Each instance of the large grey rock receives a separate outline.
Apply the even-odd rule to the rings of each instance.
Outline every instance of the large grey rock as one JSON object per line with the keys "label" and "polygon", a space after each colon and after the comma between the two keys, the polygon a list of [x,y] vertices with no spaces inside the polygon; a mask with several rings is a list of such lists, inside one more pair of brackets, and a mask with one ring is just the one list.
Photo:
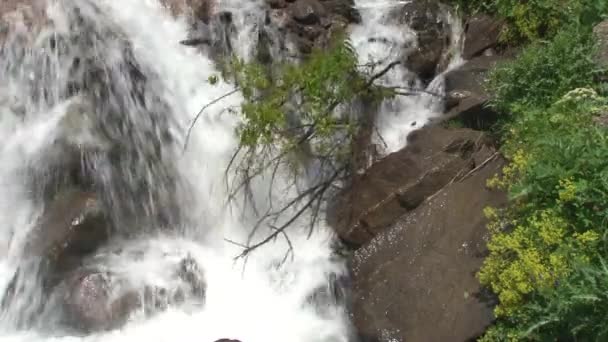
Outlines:
{"label": "large grey rock", "polygon": [[483,133],[467,129],[451,130],[429,126],[412,133],[408,139],[407,147],[386,157],[373,165],[362,175],[355,176],[350,186],[336,197],[331,206],[329,221],[343,241],[352,246],[359,246],[366,243],[393,223],[398,218],[419,206],[424,200],[477,166],[481,158],[494,150],[489,140]]}
{"label": "large grey rock", "polygon": [[490,98],[486,86],[488,73],[499,63],[508,60],[509,56],[479,56],[467,62],[460,67],[445,74],[446,107],[444,116],[437,118],[437,120],[446,120],[457,118],[467,127],[475,129],[487,129],[495,122],[499,114],[487,105]]}
{"label": "large grey rock", "polygon": [[93,252],[108,240],[110,231],[109,222],[95,194],[78,190],[65,190],[57,195],[54,200],[45,207],[43,214],[33,230],[29,233],[24,250],[25,258],[40,258],[50,265],[49,277],[60,277],[62,272],[71,270],[74,264],[78,263],[80,259]]}
{"label": "large grey rock", "polygon": [[598,52],[596,58],[597,63],[604,68],[608,68],[608,20],[602,22],[595,26],[594,31],[594,35],[595,33],[598,43]]}
{"label": "large grey rock", "polygon": [[384,342],[399,341],[417,342],[472,341],[483,332],[493,319],[491,302],[487,301],[475,275],[482,263],[486,250],[487,233],[486,220],[482,212],[485,206],[499,206],[505,203],[506,197],[504,193],[490,191],[486,187],[486,180],[502,170],[503,161],[497,156],[479,164],[475,171],[447,185],[413,211],[405,214],[393,222],[389,229],[380,233],[371,241],[355,252],[353,259],[353,300],[352,319],[364,341]]}
{"label": "large grey rock", "polygon": [[295,21],[302,24],[308,25],[312,25],[316,24],[320,22],[322,17],[326,16],[326,11],[323,5],[317,0],[299,0],[290,5],[290,10],[291,14]]}
{"label": "large grey rock", "polygon": [[65,280],[54,289],[53,298],[58,301],[63,311],[61,323],[81,332],[95,332],[119,328],[127,322],[130,317],[138,311],[143,312],[147,317],[163,311],[172,306],[182,305],[189,299],[200,302],[204,300],[206,288],[203,272],[193,258],[186,257],[167,271],[174,280],[175,287],[168,287],[151,285],[143,283],[132,284],[122,275],[94,268],[78,269],[65,276]]}
{"label": "large grey rock", "polygon": [[465,37],[463,51],[463,58],[468,59],[481,55],[484,51],[497,45],[502,28],[502,22],[496,18],[487,15],[479,14],[468,19],[465,25]]}

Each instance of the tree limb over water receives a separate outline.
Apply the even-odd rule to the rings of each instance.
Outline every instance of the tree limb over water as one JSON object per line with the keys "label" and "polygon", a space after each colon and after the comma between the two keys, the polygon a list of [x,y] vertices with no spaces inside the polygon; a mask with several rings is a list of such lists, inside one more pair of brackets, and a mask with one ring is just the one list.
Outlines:
{"label": "tree limb over water", "polygon": [[[245,258],[256,249],[283,236],[289,246],[284,260],[293,255],[292,243],[288,236],[288,229],[308,229],[309,237],[323,215],[325,202],[358,170],[364,168],[367,162],[364,157],[368,142],[361,142],[360,137],[375,130],[373,110],[384,99],[399,96],[412,96],[426,93],[432,96],[443,96],[422,90],[399,87],[384,87],[376,83],[401,62],[390,62],[377,72],[378,64],[369,64],[361,71],[353,46],[347,41],[336,44],[331,50],[314,52],[308,59],[299,64],[273,64],[272,70],[256,63],[248,63],[235,58],[225,65],[223,77],[238,85],[235,89],[205,105],[192,121],[186,139],[185,148],[196,121],[208,107],[239,91],[244,98],[238,113],[244,119],[237,129],[239,144],[226,169],[226,183],[229,188],[231,202],[241,198],[245,207],[251,207],[258,218],[245,242],[228,241],[243,248],[238,258]],[[253,197],[253,187],[268,179],[268,203],[262,211]],[[292,194],[291,198],[281,198],[280,203],[275,201],[276,191]]]}

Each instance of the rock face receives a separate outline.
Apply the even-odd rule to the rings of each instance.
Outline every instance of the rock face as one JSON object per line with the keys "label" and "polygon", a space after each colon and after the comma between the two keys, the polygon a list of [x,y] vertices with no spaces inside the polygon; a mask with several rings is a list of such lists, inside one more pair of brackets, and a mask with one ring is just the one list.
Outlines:
{"label": "rock face", "polygon": [[445,50],[449,45],[449,29],[442,10],[438,1],[430,0],[421,0],[419,1],[410,1],[401,6],[396,8],[389,16],[389,22],[398,25],[402,25],[406,24],[411,29],[416,32],[417,38],[417,44],[412,51],[412,47],[404,47],[403,55],[404,57],[403,63],[423,80],[427,81],[433,78],[438,71],[438,66],[440,63]]}
{"label": "rock face", "polygon": [[145,284],[132,284],[122,275],[94,269],[79,269],[66,276],[64,281],[54,290],[54,298],[59,301],[63,310],[62,324],[78,331],[87,333],[108,330],[118,328],[126,323],[130,316],[140,309],[147,317],[166,309],[170,306],[183,304],[187,299],[204,300],[206,287],[203,273],[195,260],[187,257],[181,260],[177,265],[172,275],[179,279],[175,287],[168,288]]}
{"label": "rock face", "polygon": [[54,276],[60,276],[63,271],[68,270],[83,257],[92,252],[107,241],[109,232],[108,222],[94,194],[77,190],[67,190],[57,195],[55,200],[45,208],[45,212],[35,228],[30,234],[25,247],[26,256],[40,258],[49,263],[53,272],[49,272]]}
{"label": "rock face", "polygon": [[465,38],[463,50],[463,58],[467,59],[467,60],[480,55],[488,49],[496,46],[502,29],[502,22],[493,17],[485,15],[475,15],[467,20],[465,27]]}
{"label": "rock face", "polygon": [[598,52],[596,58],[597,62],[604,68],[608,68],[608,21],[604,21],[594,27],[594,33],[597,38],[599,47]]}
{"label": "rock face", "polygon": [[445,89],[447,98],[446,114],[438,120],[444,120],[458,118],[467,127],[475,129],[486,129],[494,123],[499,114],[487,106],[488,101],[490,98],[485,85],[488,72],[498,63],[508,60],[509,56],[479,56],[467,62],[459,68],[448,72],[445,76]]}
{"label": "rock face", "polygon": [[119,327],[127,321],[129,314],[139,306],[139,299],[136,292],[129,292],[116,295],[112,295],[112,286],[109,274],[102,272],[79,272],[67,279],[62,296],[63,306],[65,314],[65,323],[71,327],[83,332],[90,332],[107,330]]}
{"label": "rock face", "polygon": [[359,246],[366,243],[404,214],[420,205],[427,197],[432,195],[448,184],[465,175],[494,153],[493,149],[484,134],[469,129],[449,130],[438,127],[426,127],[411,134],[406,148],[390,155],[375,164],[363,175],[355,176],[349,189],[339,194],[333,205],[335,209],[330,217],[330,222],[342,240],[350,245]]}
{"label": "rock face", "polygon": [[505,194],[491,191],[485,188],[486,179],[501,171],[503,161],[496,156],[485,163],[480,163],[473,172],[447,185],[411,212],[404,214],[387,229],[377,234],[375,238],[357,251],[353,259],[353,303],[352,317],[363,341],[387,342],[392,341],[425,342],[458,341],[469,341],[482,333],[492,320],[492,307],[486,302],[475,275],[481,264],[486,250],[486,221],[482,213],[484,206],[501,206],[506,200]]}
{"label": "rock face", "polygon": [[308,54],[314,48],[326,48],[331,41],[333,35],[337,32],[345,29],[349,23],[360,22],[359,14],[354,7],[354,0],[297,0],[293,1],[273,0],[267,0],[270,10],[268,16],[269,20],[269,24],[277,28],[280,34],[285,36],[288,41],[295,45],[298,53]]}
{"label": "rock face", "polygon": [[206,23],[208,23],[211,16],[214,10],[216,5],[215,0],[161,0],[161,3],[168,8],[174,16],[184,15],[191,16],[192,19],[196,20],[200,20]]}

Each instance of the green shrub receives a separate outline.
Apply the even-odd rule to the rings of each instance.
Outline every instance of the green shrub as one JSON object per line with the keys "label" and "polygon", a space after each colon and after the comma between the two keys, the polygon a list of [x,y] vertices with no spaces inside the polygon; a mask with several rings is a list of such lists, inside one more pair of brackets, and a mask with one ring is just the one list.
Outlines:
{"label": "green shrub", "polygon": [[518,112],[525,111],[529,107],[537,107],[544,108],[549,106],[568,91],[580,87],[587,87],[594,84],[593,75],[597,68],[593,60],[593,55],[595,51],[595,44],[590,30],[574,26],[559,33],[549,42],[540,41],[526,48],[515,61],[497,67],[490,75],[488,85],[491,92],[494,96],[493,104],[498,110],[506,112]]}
{"label": "green shrub", "polygon": [[[534,313],[531,308],[542,308],[560,286],[566,286],[577,270],[574,266],[598,263],[598,257],[605,255],[601,243],[608,232],[608,130],[594,123],[595,115],[608,111],[607,101],[589,87],[570,91],[548,108],[529,108],[518,113],[508,127],[503,152],[512,161],[504,170],[503,175],[489,181],[489,185],[507,189],[512,200],[510,206],[502,211],[486,210],[491,222],[489,226],[492,236],[488,245],[490,253],[479,273],[480,282],[492,289],[501,302],[495,309],[500,324],[488,331],[482,341],[518,341],[530,327],[540,322],[540,314]],[[567,324],[558,320],[551,324]],[[552,330],[542,332],[550,336]]]}
{"label": "green shrub", "polygon": [[505,43],[516,44],[529,42],[544,38],[550,38],[564,27],[573,24],[589,27],[603,18],[608,12],[608,3],[604,0],[474,0],[470,1],[464,0],[448,0],[448,3],[454,5],[462,11],[469,14],[477,12],[482,12],[492,14],[505,21],[506,25],[501,38]]}

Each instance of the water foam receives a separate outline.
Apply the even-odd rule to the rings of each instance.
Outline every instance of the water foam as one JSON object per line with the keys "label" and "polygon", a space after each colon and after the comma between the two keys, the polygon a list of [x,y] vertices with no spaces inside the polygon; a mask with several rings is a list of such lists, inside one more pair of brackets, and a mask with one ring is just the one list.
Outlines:
{"label": "water foam", "polygon": [[[279,240],[253,253],[246,259],[234,259],[243,249],[227,240],[244,242],[255,220],[251,209],[244,207],[231,210],[226,205],[228,194],[225,184],[225,168],[236,145],[234,130],[239,119],[224,110],[239,103],[239,96],[235,95],[209,108],[203,115],[194,129],[185,153],[175,156],[178,171],[189,186],[189,225],[178,234],[145,236],[134,240],[117,240],[86,261],[137,282],[169,286],[172,281],[165,269],[171,262],[185,255],[193,256],[204,269],[207,287],[205,304],[171,308],[147,320],[135,314],[129,323],[121,329],[84,336],[71,336],[59,331],[15,330],[0,321],[0,341],[11,341],[213,341],[220,338],[237,338],[245,342],[299,341],[339,342],[348,340],[348,326],[342,306],[328,303],[326,308],[320,308],[309,300],[314,291],[326,286],[329,274],[343,274],[345,265],[331,257],[332,232],[320,225],[310,239],[303,227],[294,226],[290,234],[295,254],[283,262],[289,244],[284,240]],[[136,60],[157,74],[165,92],[163,96],[175,118],[176,126],[172,128],[181,143],[185,143],[185,131],[200,108],[232,89],[232,85],[222,83],[211,85],[208,78],[219,73],[210,59],[178,43],[187,36],[186,20],[172,18],[157,2],[144,0],[122,1],[98,1],[100,8],[128,35]],[[44,114],[44,120],[36,114],[32,120],[2,119],[0,127],[9,142],[1,148],[0,178],[10,184],[11,197],[4,195],[0,209],[0,244],[9,246],[7,253],[0,255],[0,288],[4,287],[14,271],[22,252],[22,245],[15,236],[25,237],[40,215],[40,209],[27,197],[25,181],[19,172],[26,165],[36,163],[34,155],[49,142],[59,119]],[[234,43],[244,53],[250,50],[254,28],[241,29]],[[268,202],[267,180],[263,180],[256,186],[256,200],[263,204]],[[244,17],[240,25],[248,25],[262,19],[263,12],[239,13]],[[50,6],[49,17],[59,23],[66,17],[61,6]],[[273,194],[275,200],[287,197],[289,193]],[[236,9],[244,11],[252,8],[246,7]],[[2,111],[8,110],[8,106],[1,106]]]}

